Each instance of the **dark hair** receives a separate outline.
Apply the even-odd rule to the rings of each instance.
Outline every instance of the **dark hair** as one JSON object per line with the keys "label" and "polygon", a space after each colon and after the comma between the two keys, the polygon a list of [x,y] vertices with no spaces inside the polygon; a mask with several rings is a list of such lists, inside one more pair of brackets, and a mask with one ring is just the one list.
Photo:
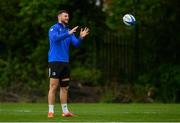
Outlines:
{"label": "dark hair", "polygon": [[65,13],[69,14],[70,13],[66,10],[60,10],[57,14],[58,17],[60,14]]}

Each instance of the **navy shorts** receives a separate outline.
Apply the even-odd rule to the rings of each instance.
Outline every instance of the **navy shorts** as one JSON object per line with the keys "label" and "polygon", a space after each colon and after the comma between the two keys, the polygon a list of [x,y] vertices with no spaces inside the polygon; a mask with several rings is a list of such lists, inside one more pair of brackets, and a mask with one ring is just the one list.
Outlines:
{"label": "navy shorts", "polygon": [[[61,84],[63,79],[70,78],[70,72],[69,63],[63,62],[49,62],[49,76],[50,78],[59,79],[60,83],[60,86],[63,85]],[[65,85],[69,84],[69,81],[65,84]]]}

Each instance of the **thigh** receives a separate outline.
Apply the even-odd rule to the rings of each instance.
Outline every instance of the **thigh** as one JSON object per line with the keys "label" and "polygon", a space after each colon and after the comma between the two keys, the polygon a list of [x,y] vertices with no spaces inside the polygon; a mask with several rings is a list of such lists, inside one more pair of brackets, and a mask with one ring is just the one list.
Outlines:
{"label": "thigh", "polygon": [[52,88],[56,89],[58,87],[59,83],[59,79],[50,78],[50,86],[49,84],[50,88]]}

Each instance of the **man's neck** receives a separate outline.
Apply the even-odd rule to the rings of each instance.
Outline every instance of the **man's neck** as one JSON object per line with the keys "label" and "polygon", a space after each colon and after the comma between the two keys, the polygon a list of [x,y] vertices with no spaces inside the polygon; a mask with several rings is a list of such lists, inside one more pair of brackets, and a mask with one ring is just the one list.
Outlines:
{"label": "man's neck", "polygon": [[57,21],[60,23],[61,23],[65,28],[66,24],[61,22],[62,21]]}

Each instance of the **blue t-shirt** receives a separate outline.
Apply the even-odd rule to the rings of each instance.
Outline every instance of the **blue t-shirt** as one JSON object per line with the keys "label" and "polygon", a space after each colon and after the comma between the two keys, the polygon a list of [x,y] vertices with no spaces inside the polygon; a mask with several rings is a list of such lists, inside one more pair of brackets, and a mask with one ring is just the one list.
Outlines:
{"label": "blue t-shirt", "polygon": [[60,61],[61,62],[69,62],[69,49],[70,43],[74,43],[72,44],[76,47],[78,47],[81,42],[82,39],[80,38],[76,38],[74,34],[69,35],[71,34],[67,33],[69,32],[69,29],[66,25],[65,27],[60,23],[56,23],[56,24],[51,27],[50,26],[49,33],[49,46],[50,44],[48,55],[48,62]]}

